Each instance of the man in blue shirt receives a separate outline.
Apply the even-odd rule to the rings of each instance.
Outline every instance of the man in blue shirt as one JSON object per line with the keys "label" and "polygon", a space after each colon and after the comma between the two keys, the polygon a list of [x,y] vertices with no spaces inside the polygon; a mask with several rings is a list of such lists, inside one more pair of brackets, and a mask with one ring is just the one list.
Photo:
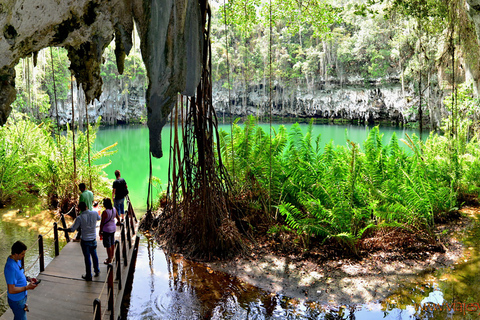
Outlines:
{"label": "man in blue shirt", "polygon": [[33,290],[37,286],[35,277],[31,279],[24,275],[21,262],[25,255],[27,248],[23,242],[17,241],[12,245],[11,254],[7,259],[4,270],[4,273],[7,285],[8,303],[14,314],[14,320],[27,320],[26,311],[28,310],[26,305],[27,297],[27,290]]}
{"label": "man in blue shirt", "polygon": [[92,281],[91,262],[93,259],[94,275],[96,278],[100,273],[97,253],[96,250],[97,245],[96,238],[96,222],[101,219],[101,218],[96,211],[87,210],[87,206],[85,202],[80,202],[78,206],[80,214],[75,220],[73,224],[70,228],[60,228],[57,230],[71,232],[81,228],[81,246],[85,264],[86,274],[82,275],[82,278],[87,281]]}

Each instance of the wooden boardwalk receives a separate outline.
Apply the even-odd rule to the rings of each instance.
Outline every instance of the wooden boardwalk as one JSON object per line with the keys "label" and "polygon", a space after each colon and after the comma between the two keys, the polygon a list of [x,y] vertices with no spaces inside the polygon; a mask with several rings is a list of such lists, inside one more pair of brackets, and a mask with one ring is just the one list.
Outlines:
{"label": "wooden boardwalk", "polygon": [[[129,246],[128,237],[125,237],[126,241],[125,246],[126,256],[122,252],[122,242],[116,253],[121,256],[118,264],[114,261],[113,270],[113,283],[114,317],[107,309],[109,294],[107,277],[108,273],[108,266],[103,263],[107,256],[106,251],[101,241],[97,238],[97,254],[99,258],[100,275],[91,281],[85,281],[80,277],[86,272],[80,242],[68,242],[61,251],[59,256],[55,257],[37,277],[43,281],[33,290],[29,290],[27,303],[30,310],[27,314],[28,320],[63,319],[94,319],[94,300],[98,298],[101,302],[101,319],[116,319],[119,315],[125,284],[132,260],[136,259],[136,248],[139,240],[133,235]],[[9,309],[0,318],[0,320],[13,320],[13,312]],[[121,228],[117,227],[117,238],[121,241]],[[118,280],[117,270],[122,275]],[[128,232],[127,227],[124,232]]]}

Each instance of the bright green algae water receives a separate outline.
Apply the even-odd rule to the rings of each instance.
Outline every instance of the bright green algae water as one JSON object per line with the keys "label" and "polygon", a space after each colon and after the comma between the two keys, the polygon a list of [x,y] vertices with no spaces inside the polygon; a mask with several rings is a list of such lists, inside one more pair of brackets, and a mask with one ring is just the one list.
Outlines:
{"label": "bright green algae water", "polygon": [[[127,181],[129,189],[129,195],[136,210],[137,216],[146,210],[149,172],[148,137],[148,128],[144,126],[118,126],[103,128],[98,132],[94,147],[98,151],[117,142],[117,148],[118,152],[107,159],[100,159],[96,164],[112,162],[105,170],[109,179],[115,179],[114,171],[119,169],[123,178]],[[347,139],[362,145],[372,127],[348,125],[313,125],[313,138],[321,134],[321,147],[332,141],[337,145],[347,145]],[[165,126],[162,132],[162,142],[164,157],[160,159],[152,158],[152,174],[160,180],[161,185],[165,190],[168,179],[168,174],[170,135],[170,126]],[[386,127],[381,129],[384,144],[388,144],[395,131],[398,139],[404,139],[408,135],[419,134],[416,130],[401,128]],[[231,133],[231,125],[219,125],[219,129]],[[270,124],[260,124],[266,134],[270,134]],[[300,124],[302,132],[306,133],[308,124]],[[272,130],[278,129],[279,124],[273,124]],[[284,124],[287,130],[294,124]]]}

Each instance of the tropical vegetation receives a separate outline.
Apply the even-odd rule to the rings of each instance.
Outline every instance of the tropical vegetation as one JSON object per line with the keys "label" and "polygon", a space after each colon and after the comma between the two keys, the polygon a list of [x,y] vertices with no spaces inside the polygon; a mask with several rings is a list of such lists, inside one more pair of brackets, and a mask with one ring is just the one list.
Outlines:
{"label": "tropical vegetation", "polygon": [[[99,194],[109,195],[109,183],[103,170],[107,165],[90,165],[94,160],[107,156],[115,152],[113,145],[100,151],[93,151],[92,146],[99,126],[88,127],[88,134],[79,130],[75,132],[75,147],[74,143],[74,132],[70,130],[55,135],[51,121],[36,123],[23,114],[13,112],[5,126],[0,127],[0,207],[9,204],[14,203],[21,207],[42,203],[54,208],[61,207],[66,213],[71,207],[72,203],[78,199],[78,183],[83,182]],[[49,199],[44,203],[42,199]]]}
{"label": "tropical vegetation", "polygon": [[[278,1],[237,0],[224,3],[213,3],[212,44],[212,87],[218,90],[231,90],[247,113],[247,91],[256,88],[266,97],[273,92],[283,95],[285,103],[297,89],[309,94],[332,83],[345,86],[349,77],[359,79],[367,89],[378,83],[401,82],[405,101],[415,101],[414,109],[421,130],[425,113],[431,120],[436,113],[443,117],[442,134],[429,134],[426,142],[414,135],[401,142],[395,135],[388,144],[383,144],[380,128],[373,128],[362,146],[351,142],[345,146],[328,145],[320,147],[321,137],[313,137],[311,129],[304,133],[296,125],[288,132],[282,127],[275,132],[264,132],[252,117],[248,118],[243,128],[235,121],[231,133],[221,132],[218,141],[224,166],[228,171],[228,178],[221,179],[235,196],[234,218],[254,230],[251,213],[268,222],[272,233],[279,229],[297,233],[306,249],[313,239],[333,239],[352,252],[356,252],[356,244],[368,230],[384,227],[394,227],[432,232],[436,220],[457,209],[468,196],[478,197],[480,176],[478,138],[478,102],[475,84],[466,82],[467,68],[476,80],[480,70],[475,32],[461,0],[430,0],[420,2],[399,0],[339,1]],[[69,71],[66,50],[53,48],[24,59],[16,68],[18,94],[8,123],[0,129],[0,205],[41,196],[47,197],[51,205],[67,206],[76,193],[76,184],[81,181],[90,182],[95,190],[107,193],[103,167],[92,165],[94,159],[110,154],[111,148],[89,154],[99,122],[84,131],[81,117],[77,126],[66,125],[65,133],[60,133],[56,109],[61,106],[65,111],[72,98],[74,80]],[[125,70],[121,76],[115,65],[114,49],[110,46],[105,51],[101,73],[112,115],[116,105],[129,105],[133,94],[140,96],[145,94],[146,72],[140,57],[139,47],[135,46],[125,62]],[[273,104],[263,104],[264,116]],[[205,150],[184,149],[200,154]]]}
{"label": "tropical vegetation", "polygon": [[[436,119],[439,114],[446,116],[443,100],[458,83],[463,83],[470,72],[477,80],[480,68],[478,56],[480,50],[476,39],[475,28],[467,15],[465,2],[454,0],[405,1],[401,0],[367,1],[308,1],[279,1],[263,2],[252,0],[236,0],[218,4],[212,30],[214,58],[212,69],[215,84],[229,89],[236,105],[240,105],[246,114],[248,91],[274,98],[274,109],[289,107],[293,96],[300,95],[313,95],[321,90],[328,90],[335,87],[344,88],[362,82],[365,89],[395,84],[401,86],[402,97],[410,107],[417,126],[421,128],[423,123],[432,128],[438,128]],[[270,104],[262,103],[260,115],[268,115]],[[269,102],[271,98],[262,100]]]}
{"label": "tropical vegetation", "polygon": [[[346,146],[328,143],[321,149],[320,144],[321,136],[312,137],[312,123],[304,133],[297,124],[288,131],[282,126],[270,135],[257,125],[256,119],[250,117],[242,127],[235,122],[230,133],[221,131],[220,140],[223,162],[233,180],[232,194],[241,195],[244,215],[237,218],[249,221],[259,220],[251,217],[251,213],[265,215],[270,225],[270,232],[287,231],[296,233],[307,250],[312,239],[323,241],[331,239],[341,244],[348,252],[357,253],[357,243],[367,229],[398,227],[413,232],[422,231],[433,235],[435,222],[449,216],[469,197],[477,198],[480,190],[480,147],[477,135],[472,135],[472,121],[466,117],[458,120],[456,132],[452,133],[450,120],[445,121],[444,134],[431,133],[424,142],[414,135],[401,142],[394,133],[389,143],[384,144],[378,127],[372,128],[362,146],[350,141]],[[460,103],[462,110],[472,108],[473,102],[468,94]],[[255,228],[255,223],[250,223],[250,228]],[[462,98],[465,91],[461,91]]]}

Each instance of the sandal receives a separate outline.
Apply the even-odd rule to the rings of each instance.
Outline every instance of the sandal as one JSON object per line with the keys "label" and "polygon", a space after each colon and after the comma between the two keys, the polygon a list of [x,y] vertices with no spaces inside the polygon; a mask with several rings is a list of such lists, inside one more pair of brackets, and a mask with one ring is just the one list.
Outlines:
{"label": "sandal", "polygon": [[103,263],[107,265],[110,263],[108,260],[107,258],[106,261],[105,259]]}

